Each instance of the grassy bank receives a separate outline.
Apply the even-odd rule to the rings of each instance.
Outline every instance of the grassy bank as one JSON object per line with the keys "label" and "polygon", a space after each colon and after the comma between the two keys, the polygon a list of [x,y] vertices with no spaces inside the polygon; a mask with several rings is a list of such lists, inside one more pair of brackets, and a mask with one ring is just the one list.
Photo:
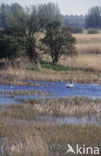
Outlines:
{"label": "grassy bank", "polygon": [[[74,67],[72,71],[70,70],[62,71],[58,71],[50,69],[44,68],[40,68],[40,70],[28,70],[20,68],[10,68],[6,69],[0,70],[0,84],[20,85],[26,85],[33,86],[37,86],[38,84],[36,81],[34,84],[34,81],[32,82],[31,80],[37,80],[35,81],[41,80],[52,81],[70,81],[86,83],[101,83],[101,73],[95,70],[89,69],[82,69],[84,70],[79,69],[74,70]],[[64,60],[65,62],[66,64],[66,60]],[[69,65],[69,60],[68,63]]]}
{"label": "grassy bank", "polygon": [[[62,64],[54,64],[46,62],[41,62],[40,65],[41,68],[47,69],[55,71],[75,71],[79,69],[73,67],[61,65]],[[38,65],[32,65],[27,68],[29,70],[38,70]]]}

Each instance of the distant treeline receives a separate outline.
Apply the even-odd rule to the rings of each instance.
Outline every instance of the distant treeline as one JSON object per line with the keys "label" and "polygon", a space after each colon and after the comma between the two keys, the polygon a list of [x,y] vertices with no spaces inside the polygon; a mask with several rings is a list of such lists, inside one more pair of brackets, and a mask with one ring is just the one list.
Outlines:
{"label": "distant treeline", "polygon": [[88,12],[85,16],[81,15],[80,16],[76,15],[67,16],[69,15],[63,16],[64,20],[64,24],[68,26],[75,27],[84,27],[88,29],[88,28],[101,29],[101,7],[99,6],[94,6],[96,7],[91,7],[88,11]]}
{"label": "distant treeline", "polygon": [[[81,15],[81,16],[76,15],[72,15],[68,16],[70,15],[63,16],[65,15],[61,15],[60,10],[58,7],[59,6],[54,4],[49,3],[47,4],[41,5],[41,4],[39,5],[40,11],[40,15],[44,17],[45,19],[45,16],[48,16],[47,20],[47,24],[54,20],[60,21],[60,22],[66,26],[77,27],[84,27],[85,25],[85,16]],[[23,7],[16,3],[10,5],[2,4],[0,7],[0,28],[4,28],[10,25],[10,24],[17,23],[19,19],[18,18],[19,14],[20,16],[24,16],[30,12],[31,8],[24,9]]]}
{"label": "distant treeline", "polygon": [[68,16],[70,15],[66,15],[62,17],[64,18],[64,23],[66,26],[77,27],[85,27],[85,16],[81,15],[80,16],[78,15],[72,15]]}
{"label": "distant treeline", "polygon": [[90,8],[87,15],[86,16],[85,24],[86,28],[100,28],[101,30],[101,7],[99,6],[94,7]]}
{"label": "distant treeline", "polygon": [[[83,16],[84,15],[62,15],[59,8],[57,4],[52,3],[49,3],[45,4],[41,4],[37,6],[34,6],[37,11],[38,9],[40,18],[41,20],[43,15],[43,22],[44,20],[47,21],[46,24],[46,25],[52,22],[53,21],[58,21],[62,24],[61,25],[69,26],[73,28],[76,27],[76,28],[78,27],[95,28],[101,28],[101,7],[98,6],[90,8],[88,11],[87,15]],[[0,28],[5,28],[9,26],[10,25],[16,24],[20,22],[23,17],[29,16],[30,12],[31,12],[31,8],[28,8],[26,9],[21,6],[17,3],[14,3],[10,5],[5,4],[1,4],[0,9]],[[47,20],[46,19],[47,17]]]}

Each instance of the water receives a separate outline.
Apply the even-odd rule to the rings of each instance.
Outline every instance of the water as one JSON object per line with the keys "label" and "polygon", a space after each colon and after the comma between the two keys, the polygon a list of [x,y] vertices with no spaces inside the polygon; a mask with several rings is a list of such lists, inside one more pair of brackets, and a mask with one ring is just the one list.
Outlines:
{"label": "water", "polygon": [[[38,98],[42,98],[42,95],[15,95],[13,96],[4,94],[3,92],[10,91],[23,91],[28,90],[26,91],[33,90],[45,92],[49,92],[48,93],[45,97],[46,98],[52,97],[53,98],[63,98],[71,96],[85,96],[93,98],[101,98],[101,85],[95,84],[86,84],[78,83],[74,83],[74,88],[65,88],[66,82],[54,82],[42,81],[38,81],[39,86],[20,86],[12,85],[14,86],[8,85],[0,85],[0,105],[9,104],[18,103],[19,100],[28,99]],[[35,83],[35,81],[32,82]]]}
{"label": "water", "polygon": [[52,117],[51,115],[49,116],[41,117],[41,119],[45,120],[49,123],[52,122],[54,124],[70,124],[74,125],[75,124],[80,125],[89,124],[87,125],[95,124],[96,126],[100,126],[101,124],[101,114],[100,113],[98,114],[88,116],[87,114],[87,116],[75,117],[76,116],[70,117],[72,116],[68,117]]}
{"label": "water", "polygon": [[[15,95],[13,96],[9,94],[4,94],[4,92],[11,91],[15,91],[13,92],[20,91],[31,91],[29,90],[47,92],[48,94],[44,97],[47,98],[51,97],[54,98],[65,98],[71,96],[86,96],[92,98],[101,98],[101,85],[97,84],[90,84],[74,83],[74,88],[66,88],[66,82],[53,82],[43,81],[39,81],[37,82],[33,81],[32,80],[33,84],[37,83],[40,85],[36,86],[20,86],[12,85],[14,86],[8,85],[0,85],[0,105],[3,105],[17,103],[23,103],[19,100],[27,99],[25,100],[29,99],[38,98],[42,98],[42,95],[39,94],[35,96],[36,95]],[[92,115],[91,117],[87,116],[79,117],[80,118],[74,117],[66,117],[64,118],[60,117],[54,118],[51,116],[42,117],[43,120],[47,120],[48,122],[52,121],[54,124],[59,123],[59,124],[63,123],[74,124],[90,124],[101,125],[101,117],[101,113],[99,113],[100,115]]]}
{"label": "water", "polygon": [[[35,123],[40,124],[40,123],[42,124],[44,123],[56,125],[57,124],[63,124],[76,125],[74,124],[79,125],[85,125],[85,124],[89,125],[93,124],[97,126],[101,126],[101,114],[99,113],[97,114],[89,115],[78,117],[73,116],[65,117],[54,117],[51,115],[39,116],[38,115],[37,120],[26,120],[18,119],[15,121],[21,122],[25,121],[26,122],[30,125],[33,124],[37,124]],[[7,119],[8,124],[10,120],[11,123],[11,119]]]}

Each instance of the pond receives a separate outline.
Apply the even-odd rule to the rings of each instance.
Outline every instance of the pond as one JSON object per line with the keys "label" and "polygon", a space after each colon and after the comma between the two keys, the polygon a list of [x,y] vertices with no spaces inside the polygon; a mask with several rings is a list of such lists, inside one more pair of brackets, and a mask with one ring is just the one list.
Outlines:
{"label": "pond", "polygon": [[[101,85],[97,84],[90,84],[74,83],[74,87],[72,88],[66,88],[66,82],[58,82],[40,81],[36,81],[38,82],[33,81],[33,84],[37,83],[39,85],[35,86],[20,86],[12,85],[14,86],[8,85],[0,85],[0,105],[16,103],[20,103],[20,100],[26,99],[41,98],[43,97],[48,98],[52,97],[53,98],[65,98],[71,96],[86,96],[92,98],[101,98]],[[31,91],[30,90],[36,91],[40,91],[48,93],[45,95],[38,94],[36,95],[30,95],[26,94],[20,95],[16,94],[12,96],[11,94],[5,94],[5,93],[10,91],[11,92],[27,91]]]}

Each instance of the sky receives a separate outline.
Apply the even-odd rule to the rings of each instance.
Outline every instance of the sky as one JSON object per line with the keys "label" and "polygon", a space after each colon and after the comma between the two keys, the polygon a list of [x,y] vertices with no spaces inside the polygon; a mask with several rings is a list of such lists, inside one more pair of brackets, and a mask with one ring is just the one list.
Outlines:
{"label": "sky", "polygon": [[26,6],[36,5],[42,3],[40,4],[51,2],[58,4],[58,5],[60,9],[62,14],[67,15],[65,14],[70,15],[79,15],[83,14],[83,15],[87,14],[87,13],[89,9],[90,8],[96,6],[101,6],[101,0],[0,0],[0,4],[4,3],[8,4],[16,2],[20,4],[25,7]]}

